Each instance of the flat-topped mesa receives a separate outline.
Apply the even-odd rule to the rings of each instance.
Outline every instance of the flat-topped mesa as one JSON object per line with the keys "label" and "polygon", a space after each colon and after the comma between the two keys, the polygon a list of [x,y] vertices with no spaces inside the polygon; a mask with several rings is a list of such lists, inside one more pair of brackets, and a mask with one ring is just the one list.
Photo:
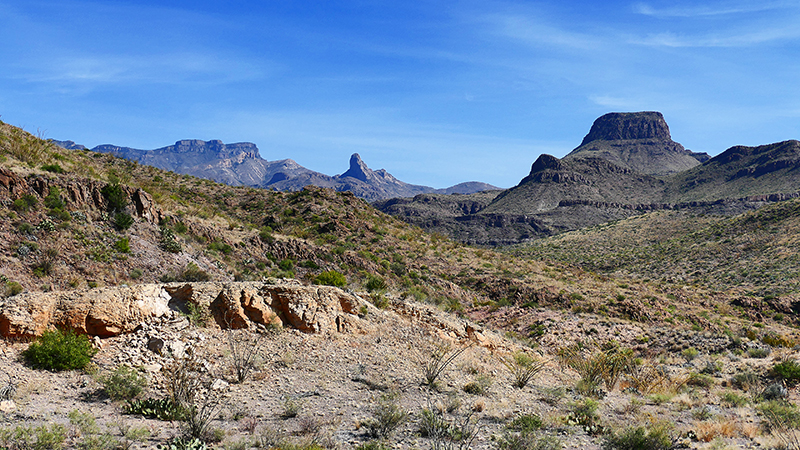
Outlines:
{"label": "flat-topped mesa", "polygon": [[669,128],[662,114],[655,111],[623,113],[608,113],[595,120],[589,132],[582,141],[581,146],[596,140],[603,140],[607,141],[618,140],[650,139],[663,140],[671,140]]}
{"label": "flat-topped mesa", "polygon": [[[248,158],[260,158],[259,150],[255,144],[247,142],[229,144],[225,144],[219,140],[201,141],[203,140],[181,140],[174,143],[173,150],[176,153],[209,153],[217,156],[221,158],[240,156]],[[170,148],[166,146],[165,150]]]}

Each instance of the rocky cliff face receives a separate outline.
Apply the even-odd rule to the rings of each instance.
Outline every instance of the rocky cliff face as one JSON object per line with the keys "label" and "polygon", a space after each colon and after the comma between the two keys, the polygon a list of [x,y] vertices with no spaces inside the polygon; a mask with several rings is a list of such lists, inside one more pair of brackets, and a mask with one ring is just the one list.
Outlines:
{"label": "rocky cliff face", "polygon": [[670,132],[663,115],[659,112],[649,112],[623,113],[612,113],[606,114],[595,120],[589,132],[582,141],[581,146],[596,140],[603,140],[607,141],[641,139],[671,140]]}

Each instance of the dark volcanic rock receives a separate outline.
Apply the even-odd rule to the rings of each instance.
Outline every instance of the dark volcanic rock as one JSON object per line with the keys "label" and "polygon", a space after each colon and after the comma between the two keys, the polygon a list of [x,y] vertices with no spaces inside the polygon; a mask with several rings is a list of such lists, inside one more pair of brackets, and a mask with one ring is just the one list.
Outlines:
{"label": "dark volcanic rock", "polygon": [[647,112],[623,113],[608,113],[595,120],[590,130],[581,143],[583,145],[595,140],[604,140],[608,141],[615,140],[648,139],[671,140],[670,131],[663,116],[660,112],[651,111]]}

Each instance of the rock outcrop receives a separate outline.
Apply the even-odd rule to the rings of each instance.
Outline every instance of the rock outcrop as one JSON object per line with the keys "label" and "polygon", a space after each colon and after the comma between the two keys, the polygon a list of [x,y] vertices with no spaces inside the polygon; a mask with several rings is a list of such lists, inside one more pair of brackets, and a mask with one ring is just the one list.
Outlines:
{"label": "rock outcrop", "polygon": [[658,140],[671,140],[669,128],[663,116],[660,112],[649,111],[651,112],[621,113],[608,113],[595,120],[589,132],[581,142],[581,146],[596,140],[612,141],[617,140],[651,139]]}
{"label": "rock outcrop", "polygon": [[52,328],[65,328],[93,336],[110,337],[133,331],[142,323],[178,311],[186,311],[189,303],[199,306],[201,310],[208,309],[217,325],[222,328],[287,327],[310,333],[352,332],[366,327],[358,315],[372,306],[358,297],[333,287],[325,286],[304,286],[296,284],[272,284],[253,282],[209,283],[144,284],[140,285],[45,293],[23,293],[3,300],[0,304],[0,336],[11,339],[31,339]]}

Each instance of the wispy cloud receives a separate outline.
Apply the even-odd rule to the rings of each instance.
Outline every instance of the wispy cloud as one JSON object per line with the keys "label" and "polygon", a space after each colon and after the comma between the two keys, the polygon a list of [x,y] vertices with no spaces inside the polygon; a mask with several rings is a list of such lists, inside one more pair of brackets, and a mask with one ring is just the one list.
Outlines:
{"label": "wispy cloud", "polygon": [[692,17],[715,16],[738,14],[748,14],[758,12],[787,8],[797,4],[784,1],[762,1],[760,2],[726,2],[714,5],[701,5],[693,4],[686,6],[673,6],[665,8],[658,8],[646,3],[638,3],[634,5],[634,11],[639,14],[650,16],[663,18],[672,17]]}
{"label": "wispy cloud", "polygon": [[34,83],[83,84],[110,84],[155,83],[172,84],[197,82],[202,83],[219,84],[265,77],[271,71],[262,63],[247,62],[231,58],[211,54],[189,53],[175,53],[173,54],[127,55],[95,55],[81,54],[69,57],[65,56],[58,57],[46,64],[41,61],[33,61],[31,66],[25,67],[17,74],[15,78]]}
{"label": "wispy cloud", "polygon": [[602,43],[598,36],[584,33],[570,31],[542,20],[531,14],[492,14],[484,16],[484,21],[492,26],[497,33],[529,45],[548,46],[580,50],[590,50],[598,48]]}
{"label": "wispy cloud", "polygon": [[665,32],[648,35],[642,38],[632,38],[629,43],[649,46],[679,48],[702,47],[745,47],[781,41],[795,40],[800,38],[800,28],[793,26],[777,27],[750,32],[737,33],[733,32],[699,35],[694,35],[687,33],[683,34],[672,32]]}

